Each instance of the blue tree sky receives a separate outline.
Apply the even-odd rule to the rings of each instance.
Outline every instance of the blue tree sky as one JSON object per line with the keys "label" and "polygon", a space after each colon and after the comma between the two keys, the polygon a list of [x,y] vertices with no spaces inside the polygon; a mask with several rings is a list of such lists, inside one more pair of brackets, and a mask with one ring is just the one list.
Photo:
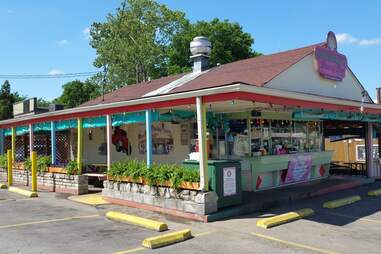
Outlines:
{"label": "blue tree sky", "polygon": [[[216,17],[240,23],[246,32],[250,32],[255,39],[254,49],[265,54],[273,53],[304,46],[324,41],[327,31],[332,30],[337,34],[339,41],[339,51],[347,55],[349,65],[373,98],[375,87],[381,86],[380,62],[381,52],[381,27],[378,22],[381,11],[381,1],[358,1],[354,0],[340,1],[321,0],[317,1],[290,0],[286,1],[269,0],[265,1],[245,0],[158,0],[171,8],[183,11],[191,21],[210,20]],[[33,1],[11,0],[2,0],[0,4],[0,29],[1,33],[0,48],[0,75],[9,74],[51,74],[96,71],[92,64],[96,52],[89,46],[88,27],[95,21],[104,21],[108,13],[113,13],[120,4],[120,0],[70,0],[60,1],[38,0]],[[47,80],[10,80],[13,90],[30,97],[34,96],[52,99],[61,94],[61,85],[73,79],[49,79]]]}

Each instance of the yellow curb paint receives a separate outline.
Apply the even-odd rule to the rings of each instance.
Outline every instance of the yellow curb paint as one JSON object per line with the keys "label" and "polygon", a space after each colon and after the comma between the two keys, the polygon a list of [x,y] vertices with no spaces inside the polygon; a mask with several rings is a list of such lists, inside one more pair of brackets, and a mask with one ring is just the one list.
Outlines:
{"label": "yellow curb paint", "polygon": [[38,197],[38,196],[37,192],[33,192],[28,190],[26,190],[19,188],[11,186],[10,185],[8,189],[11,193],[12,192],[22,195],[26,196],[31,198]]}
{"label": "yellow curb paint", "polygon": [[106,217],[109,219],[127,223],[143,227],[149,229],[161,232],[167,230],[168,228],[167,224],[161,222],[148,219],[136,216],[114,211],[110,211],[106,213]]}
{"label": "yellow curb paint", "polygon": [[377,196],[381,195],[381,189],[376,189],[378,190],[373,190],[368,192],[368,196]]}
{"label": "yellow curb paint", "polygon": [[319,253],[328,254],[338,254],[338,252],[331,251],[322,249],[307,245],[289,241],[285,240],[284,240],[270,236],[256,233],[252,233],[254,236],[268,240],[280,243],[285,245],[308,250]]}
{"label": "yellow curb paint", "polygon": [[7,189],[7,184],[1,183],[0,185],[0,189]]}
{"label": "yellow curb paint", "polygon": [[173,244],[175,243],[184,241],[192,237],[190,229],[186,229],[179,231],[175,232],[157,236],[144,239],[142,243],[142,247],[153,249],[162,247]]}
{"label": "yellow curb paint", "polygon": [[67,221],[72,220],[79,219],[90,218],[99,217],[99,215],[98,214],[94,214],[92,215],[78,216],[68,217],[64,218],[47,220],[35,221],[28,222],[22,223],[13,224],[7,225],[0,225],[0,229],[14,228],[17,227],[26,226],[30,225],[43,224],[55,222]]}
{"label": "yellow curb paint", "polygon": [[123,251],[112,253],[115,254],[126,254],[133,253],[145,250],[147,249],[143,247],[137,247],[139,248],[135,248]]}
{"label": "yellow curb paint", "polygon": [[68,199],[72,201],[73,201],[86,204],[95,206],[98,205],[109,204],[109,202],[105,201],[100,194],[88,194],[86,195],[74,196],[70,196]]}
{"label": "yellow curb paint", "polygon": [[265,229],[283,224],[300,219],[301,219],[308,216],[312,216],[315,212],[313,210],[309,208],[305,208],[300,210],[279,215],[268,218],[261,219],[257,221],[257,226],[260,227],[265,228]]}
{"label": "yellow curb paint", "polygon": [[356,196],[352,196],[340,199],[329,201],[324,203],[323,206],[325,208],[332,209],[340,207],[354,203],[361,200],[361,197],[358,195],[354,195]]}

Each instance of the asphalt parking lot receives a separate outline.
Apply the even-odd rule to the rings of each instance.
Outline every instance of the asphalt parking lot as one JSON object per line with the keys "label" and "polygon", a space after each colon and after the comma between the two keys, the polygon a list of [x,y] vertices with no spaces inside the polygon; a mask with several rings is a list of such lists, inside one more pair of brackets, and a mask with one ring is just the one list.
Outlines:
{"label": "asphalt parking lot", "polygon": [[[157,253],[306,253],[380,253],[381,243],[381,197],[369,197],[365,194],[370,190],[381,188],[381,181],[376,183],[311,199],[299,201],[264,213],[256,213],[216,222],[206,224],[184,220],[135,209],[111,205],[105,205],[93,206],[77,203],[67,199],[67,195],[53,193],[41,192],[39,198],[25,198],[16,194],[10,193],[6,190],[0,190],[0,209],[0,253]],[[110,210],[116,210],[144,217],[162,221],[167,223],[169,227],[169,232],[189,228],[195,237],[184,242],[153,250],[142,248],[141,243],[144,238],[163,234],[167,232],[156,232],[135,226],[109,220],[103,215]],[[261,218],[296,210],[302,208],[312,208],[316,212],[313,216],[269,229],[263,229],[256,226],[256,222]],[[326,201],[359,194],[363,200],[344,207],[333,209],[322,208],[322,203]]]}

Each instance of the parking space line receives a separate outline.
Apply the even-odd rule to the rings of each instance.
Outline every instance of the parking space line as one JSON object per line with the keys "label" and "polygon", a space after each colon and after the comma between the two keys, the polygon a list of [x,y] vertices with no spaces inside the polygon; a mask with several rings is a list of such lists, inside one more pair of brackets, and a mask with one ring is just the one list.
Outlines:
{"label": "parking space line", "polygon": [[147,249],[143,247],[137,247],[139,248],[135,248],[123,251],[112,253],[115,254],[124,254],[133,253],[145,250]]}
{"label": "parking space line", "polygon": [[[113,253],[114,254],[126,254],[138,252],[145,250],[147,250],[147,248],[141,247],[136,247],[138,248],[134,248],[126,250]],[[193,238],[194,236],[195,238],[204,236],[214,233],[214,231],[208,231],[199,233],[195,234],[192,234]]]}
{"label": "parking space line", "polygon": [[79,219],[90,218],[99,217],[99,215],[98,214],[94,214],[92,215],[78,216],[68,217],[64,218],[47,220],[35,221],[28,222],[22,223],[13,224],[7,225],[0,225],[0,229],[4,229],[18,227],[32,225],[40,224],[44,224],[48,223],[66,221]]}
{"label": "parking space line", "polygon": [[285,240],[284,240],[270,236],[257,233],[252,233],[254,236],[268,240],[280,243],[285,245],[308,250],[320,253],[329,254],[337,254],[339,253],[335,252],[318,248],[310,246],[303,244],[298,243]]}
{"label": "parking space line", "polygon": [[381,223],[381,220],[369,219],[356,216],[349,215],[337,213],[335,212],[319,212],[317,213],[323,214],[336,216],[345,218],[354,219],[362,221],[370,222],[375,223]]}
{"label": "parking space line", "polygon": [[367,200],[379,202],[381,202],[381,200],[379,199],[371,198],[367,198],[369,199],[365,199]]}
{"label": "parking space line", "polygon": [[192,234],[193,237],[199,237],[207,235],[214,233],[213,231],[206,231],[208,232],[203,232],[195,234]]}

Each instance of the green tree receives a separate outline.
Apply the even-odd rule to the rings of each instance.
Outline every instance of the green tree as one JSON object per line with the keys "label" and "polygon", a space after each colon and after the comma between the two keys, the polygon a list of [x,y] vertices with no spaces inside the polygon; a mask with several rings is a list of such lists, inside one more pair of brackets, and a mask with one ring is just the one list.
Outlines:
{"label": "green tree", "polygon": [[38,98],[37,102],[37,106],[43,108],[48,108],[51,103],[51,102],[42,98]]}
{"label": "green tree", "polygon": [[13,104],[19,101],[21,101],[25,99],[25,97],[24,96],[20,96],[17,92],[13,93],[11,93],[11,86],[9,81],[7,80],[6,79],[0,89],[0,120],[3,120],[8,119],[13,117]]}
{"label": "green tree", "polygon": [[215,66],[218,64],[224,64],[261,55],[254,51],[252,47],[254,42],[253,38],[250,34],[243,31],[242,27],[237,23],[229,22],[229,20],[220,21],[220,20],[216,18],[209,22],[203,21],[199,21],[193,24],[187,23],[181,31],[174,36],[170,46],[169,57],[169,73],[172,74],[191,70],[191,63],[189,62],[190,52],[189,45],[193,38],[197,36],[206,36],[212,42],[212,49],[210,59],[210,65]]}
{"label": "green tree", "polygon": [[99,86],[91,82],[87,81],[83,82],[79,80],[74,80],[63,85],[63,91],[62,95],[54,100],[53,102],[63,104],[69,108],[76,107],[86,102],[99,96],[100,95]]}
{"label": "green tree", "polygon": [[169,10],[165,5],[159,4],[153,0],[125,0],[117,11],[115,15],[108,14],[106,22],[102,23],[93,23],[90,30],[91,39],[90,44],[96,51],[97,56],[93,64],[99,68],[103,68],[107,70],[107,82],[112,85],[107,89],[110,90],[121,87],[128,84],[146,81],[150,78],[157,78],[167,74],[168,45],[171,43],[173,35],[177,33],[182,28],[186,21],[182,12]]}

